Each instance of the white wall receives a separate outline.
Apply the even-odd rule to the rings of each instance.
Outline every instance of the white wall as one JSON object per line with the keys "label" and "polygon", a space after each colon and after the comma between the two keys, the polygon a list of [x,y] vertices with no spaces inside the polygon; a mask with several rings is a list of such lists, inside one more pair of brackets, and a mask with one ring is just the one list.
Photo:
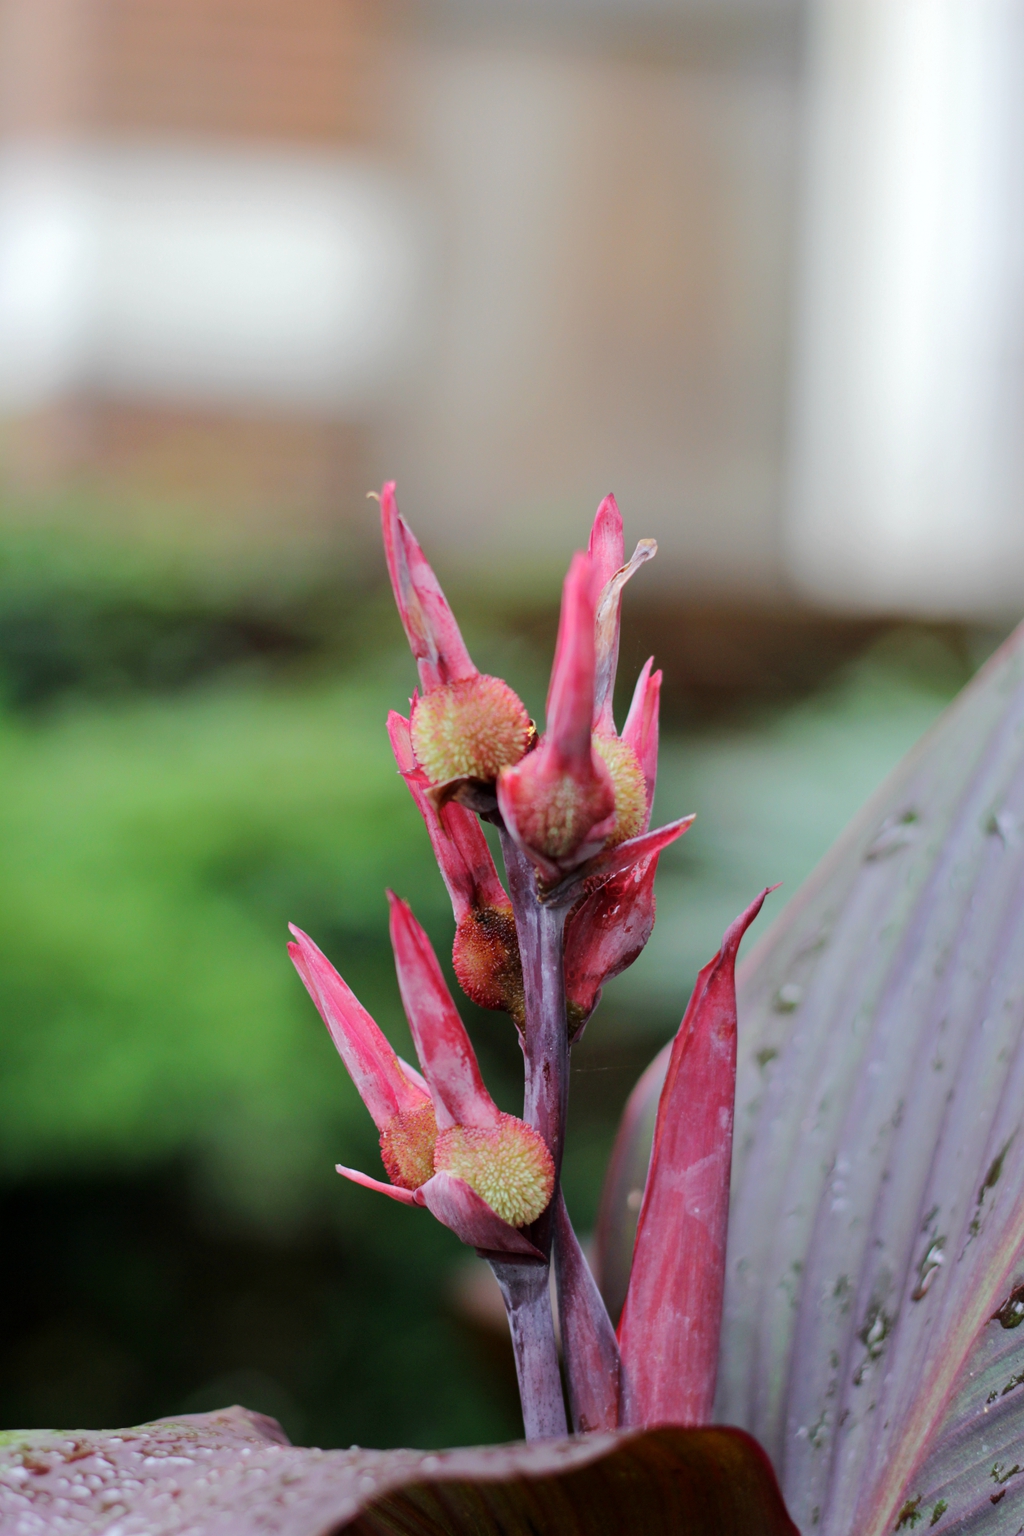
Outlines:
{"label": "white wall", "polygon": [[84,389],[124,398],[366,416],[410,360],[422,304],[423,234],[415,196],[394,172],[365,160],[306,151],[224,147],[178,141],[63,144],[21,140],[0,150],[0,410],[22,412]]}
{"label": "white wall", "polygon": [[779,543],[796,95],[791,56],[730,49],[696,61],[671,48],[632,59],[610,50],[448,38],[412,55],[399,98],[410,158],[436,214],[441,241],[433,334],[382,433],[381,464],[397,476],[410,517],[469,561],[482,551],[512,567],[546,559],[561,563],[604,491],[616,490],[632,532],[656,535],[662,548],[651,579],[770,591],[780,583]]}
{"label": "white wall", "polygon": [[809,58],[798,368],[795,382],[788,554],[791,568],[810,597],[847,608],[973,613],[1024,603],[1024,4],[1019,0],[813,0]]}

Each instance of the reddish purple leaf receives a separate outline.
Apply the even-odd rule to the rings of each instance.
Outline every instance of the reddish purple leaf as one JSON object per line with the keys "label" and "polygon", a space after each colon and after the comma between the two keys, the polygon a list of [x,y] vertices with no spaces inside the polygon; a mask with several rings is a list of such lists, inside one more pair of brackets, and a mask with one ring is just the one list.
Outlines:
{"label": "reddish purple leaf", "polygon": [[761,1448],[740,1430],[714,1429],[606,1433],[577,1438],[442,1452],[302,1449],[290,1446],[275,1422],[237,1407],[118,1431],[38,1431],[7,1435],[0,1447],[0,1530],[63,1536],[98,1536],[115,1530],[153,1536],[338,1536],[505,1536],[527,1531],[537,1536],[783,1536],[796,1536]]}
{"label": "reddish purple leaf", "polygon": [[[1024,633],[1018,631],[883,786],[742,966],[738,980],[740,1041],[732,1212],[716,1416],[751,1429],[772,1455],[790,1506],[803,1529],[832,1536],[885,1536],[894,1531],[1018,1532],[1024,1522],[1024,1063]],[[621,1195],[617,1214],[608,1210],[606,1251],[615,1252],[628,1217]]]}
{"label": "reddish purple leaf", "polygon": [[736,1060],[736,1005],[734,969],[739,943],[769,893],[765,889],[728,928],[719,953],[701,971],[672,1048],[657,1115],[650,1164],[640,1212],[631,1275],[619,1329],[622,1364],[622,1417],[624,1424],[702,1424],[710,1421],[717,1369],[728,1214]]}
{"label": "reddish purple leaf", "polygon": [[601,1291],[611,1318],[618,1323],[625,1300],[631,1271],[637,1224],[649,1167],[656,1117],[673,1044],[670,1040],[653,1060],[637,1082],[625,1106],[605,1175],[595,1235],[595,1268]]}

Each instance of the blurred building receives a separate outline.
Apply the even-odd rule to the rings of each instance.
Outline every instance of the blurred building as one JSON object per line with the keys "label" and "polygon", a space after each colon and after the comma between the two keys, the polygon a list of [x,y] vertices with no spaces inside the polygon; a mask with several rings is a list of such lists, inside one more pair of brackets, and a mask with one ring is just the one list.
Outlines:
{"label": "blurred building", "polygon": [[815,0],[810,10],[790,477],[787,564],[814,601],[851,607],[968,615],[997,609],[1016,616],[1024,605],[1024,9],[1019,0]]}
{"label": "blurred building", "polygon": [[1024,370],[1022,315],[1024,4],[1008,0],[0,0],[0,476],[21,503],[88,492],[88,506],[185,525],[196,518],[274,536],[365,516],[365,491],[394,474],[406,508],[445,561],[507,581],[560,567],[599,495],[614,487],[634,531],[656,534],[662,553],[647,582],[768,604],[803,599],[840,608],[974,613],[1024,600],[1024,507],[1019,473]]}
{"label": "blurred building", "polygon": [[393,472],[419,525],[471,564],[490,556],[504,571],[560,562],[597,496],[614,485],[634,525],[661,538],[663,575],[740,589],[777,589],[797,56],[794,7],[783,0],[522,5],[322,0],[3,0],[2,153],[0,157],[0,378],[5,480],[24,496],[84,487],[136,516],[144,506],[282,529],[355,510],[369,486]]}
{"label": "blurred building", "polygon": [[0,404],[5,420],[4,467],[9,486],[31,494],[88,488],[99,500],[234,516],[265,523],[320,515],[366,477],[365,406],[391,362],[412,262],[405,200],[366,155],[375,117],[382,6],[355,0],[3,0],[0,40]]}

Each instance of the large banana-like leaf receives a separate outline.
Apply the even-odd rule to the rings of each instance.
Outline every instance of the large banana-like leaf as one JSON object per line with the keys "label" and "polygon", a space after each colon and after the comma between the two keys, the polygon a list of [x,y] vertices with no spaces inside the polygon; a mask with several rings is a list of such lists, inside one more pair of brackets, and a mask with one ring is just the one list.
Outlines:
{"label": "large banana-like leaf", "polygon": [[[909,1529],[1019,1534],[1024,1527],[1024,1289],[1024,631],[1017,631],[888,780],[747,958],[739,975],[740,1053],[728,1268],[716,1419],[748,1428],[772,1455],[790,1512],[804,1533],[868,1536]],[[660,1074],[653,1070],[627,1121],[638,1129],[617,1148],[604,1220],[604,1249],[613,1257],[628,1239],[628,1170],[643,1162],[642,1136]]]}
{"label": "large banana-like leaf", "polygon": [[237,1408],[111,1432],[35,1432],[0,1435],[0,1531],[9,1536],[254,1536],[502,1536],[764,1536],[795,1536],[764,1453],[746,1435],[722,1429],[623,1431],[523,1444],[441,1452],[302,1449],[290,1446],[275,1422]]}

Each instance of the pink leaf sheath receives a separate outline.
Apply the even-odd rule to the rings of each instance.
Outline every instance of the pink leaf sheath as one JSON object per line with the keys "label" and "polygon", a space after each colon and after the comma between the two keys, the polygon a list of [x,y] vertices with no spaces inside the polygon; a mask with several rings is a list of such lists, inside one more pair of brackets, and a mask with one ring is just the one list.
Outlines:
{"label": "pink leaf sheath", "polygon": [[430,1098],[404,1071],[390,1043],[338,973],[311,939],[294,925],[288,925],[296,941],[288,944],[288,952],[378,1130],[386,1130],[397,1113],[417,1108]]}
{"label": "pink leaf sheath", "polygon": [[585,862],[545,895],[544,899],[547,903],[557,905],[575,902],[585,881],[592,878],[608,879],[661,851],[686,832],[696,819],[695,814],[682,818],[602,851]]}
{"label": "pink leaf sheath", "polygon": [[399,1202],[411,1205],[423,1204],[415,1198],[417,1192],[377,1179],[358,1170],[342,1165],[336,1165],[336,1172],[350,1181],[372,1191],[382,1193]]}
{"label": "pink leaf sheath", "polygon": [[610,577],[599,594],[595,614],[596,674],[593,724],[596,731],[614,735],[613,694],[618,661],[622,590],[639,568],[657,553],[657,544],[652,538],[639,541],[630,560]]}
{"label": "pink leaf sheath", "polygon": [[559,627],[547,701],[545,740],[567,768],[583,775],[591,764],[591,740],[596,658],[594,622],[597,592],[594,567],[587,553],[578,552],[574,555],[564,582]]}
{"label": "pink leaf sheath", "polygon": [[594,567],[597,590],[601,591],[624,563],[624,542],[622,518],[614,494],[608,494],[600,503],[595,516],[588,542],[588,552]]}
{"label": "pink leaf sheath", "polygon": [[566,995],[578,1019],[571,1036],[575,1040],[597,1005],[603,985],[634,963],[650,938],[655,920],[655,883],[658,855],[653,853],[612,878],[585,899],[581,906],[571,914],[566,926],[564,961]]}
{"label": "pink leaf sheath", "polygon": [[494,1130],[500,1124],[500,1113],[483,1082],[473,1047],[448,989],[428,937],[406,903],[389,891],[391,936],[400,991],[423,1071],[433,1098],[439,1131],[458,1125]]}
{"label": "pink leaf sheath", "polygon": [[449,801],[439,811],[427,793],[430,783],[428,776],[416,763],[411,743],[409,721],[392,710],[387,723],[389,737],[397,765],[424,820],[435,856],[450,896],[457,922],[471,909],[485,906],[506,908],[511,904],[498,875],[487,841],[476,815],[455,801]]}
{"label": "pink leaf sheath", "polygon": [[353,1183],[408,1205],[424,1207],[464,1243],[487,1253],[516,1256],[537,1261],[543,1261],[543,1255],[521,1231],[502,1220],[464,1180],[447,1172],[439,1172],[414,1191],[404,1189],[343,1165],[336,1165],[336,1172]]}
{"label": "pink leaf sheath", "polygon": [[[568,920],[565,937],[565,970],[567,999],[574,1008],[575,1039],[599,1001],[602,986],[633,963],[648,942],[654,927],[656,907],[654,887],[659,856],[655,853],[642,858],[605,882],[598,890],[589,895]],[[648,660],[639,676],[622,738],[636,753],[645,777],[646,801],[643,831],[649,827],[657,774],[659,701],[662,672],[652,672],[653,659]]]}
{"label": "pink leaf sheath", "polygon": [[488,1254],[516,1255],[543,1262],[543,1255],[520,1230],[503,1221],[464,1180],[448,1172],[438,1172],[415,1192],[415,1203],[423,1205],[464,1243]]}
{"label": "pink leaf sheath", "polygon": [[660,669],[652,673],[653,657],[645,663],[637,682],[629,711],[621,737],[635,752],[644,775],[646,788],[646,814],[645,831],[650,821],[656,785],[659,741],[659,717],[660,695],[663,674]]}
{"label": "pink leaf sheath", "polygon": [[622,1423],[632,1425],[708,1423],[715,1391],[724,1283],[736,1068],[735,958],[743,934],[761,909],[767,889],[729,926],[718,954],[701,971],[673,1046],[657,1115],[650,1165],[640,1213],[630,1281],[619,1329],[623,1377]]}
{"label": "pink leaf sheath", "polygon": [[454,617],[435,575],[416,539],[398,511],[394,481],[383,485],[380,498],[384,547],[388,570],[401,620],[418,666],[422,688],[427,692],[449,683],[477,676],[477,669],[470,657]]}
{"label": "pink leaf sheath", "polygon": [[619,1422],[620,1366],[619,1350],[611,1320],[569,1218],[560,1190],[555,1211],[555,1252],[558,1307],[573,1428],[577,1433],[615,1428]]}

